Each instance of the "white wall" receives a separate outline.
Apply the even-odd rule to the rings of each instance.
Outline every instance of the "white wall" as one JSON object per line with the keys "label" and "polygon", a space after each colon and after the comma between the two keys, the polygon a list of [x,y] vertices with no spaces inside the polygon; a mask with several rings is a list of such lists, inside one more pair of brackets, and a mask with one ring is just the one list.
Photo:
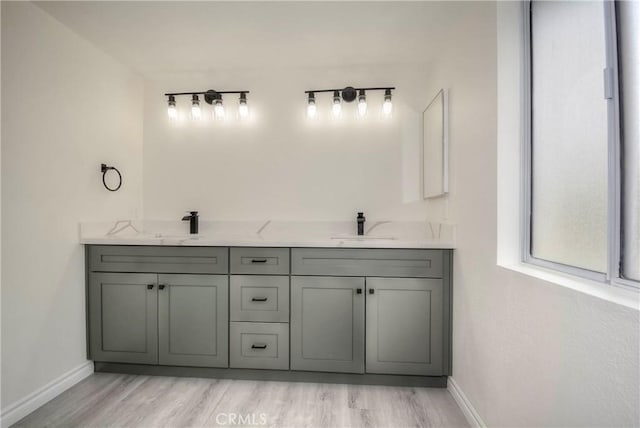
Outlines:
{"label": "white wall", "polygon": [[[143,84],[140,78],[72,32],[30,2],[2,2],[2,318],[2,413],[27,396],[85,361],[85,303],[84,252],[78,241],[78,221],[123,218],[141,215],[141,189]],[[103,188],[99,168],[101,162],[117,165],[125,177],[121,191],[112,194]]]}
{"label": "white wall", "polygon": [[[631,426],[640,423],[639,362],[640,322],[637,310],[499,267],[496,263],[497,241],[497,58],[496,5],[491,3],[477,3],[472,6],[477,10],[465,33],[442,48],[443,55],[435,59],[430,82],[435,89],[442,86],[450,89],[451,194],[448,200],[433,201],[428,208],[428,217],[441,216],[448,201],[450,218],[458,225],[454,265],[454,317],[453,378],[488,426]],[[501,42],[519,41],[517,32]],[[520,145],[518,132],[509,144]],[[500,203],[520,204],[517,198]],[[517,106],[517,92],[510,95]],[[509,119],[519,120],[515,113]]]}
{"label": "white wall", "polygon": [[[418,116],[433,94],[427,93],[428,65],[417,61],[413,64],[392,66],[372,65],[347,68],[280,68],[271,64],[252,71],[247,69],[165,76],[145,83],[144,206],[147,218],[178,220],[186,210],[199,210],[203,218],[219,220],[352,220],[358,211],[364,211],[368,219],[424,220],[424,202],[404,203],[415,198],[419,191],[418,158],[407,156],[418,145],[419,127]],[[165,93],[209,89],[225,90],[250,90],[249,99],[252,119],[242,124],[236,119],[223,123],[209,121],[196,125],[188,121],[172,125],[168,120]],[[344,106],[343,118],[337,121],[330,118],[331,94],[317,94],[318,113],[325,117],[314,121],[307,120],[305,90],[349,86],[397,86],[393,94],[395,114],[390,120],[379,116],[384,92],[368,92],[369,114],[365,120],[355,118],[356,102]],[[224,96],[229,114],[237,112],[237,96]],[[186,115],[190,107],[190,97],[177,97],[179,109]],[[202,102],[208,113],[211,107]]]}

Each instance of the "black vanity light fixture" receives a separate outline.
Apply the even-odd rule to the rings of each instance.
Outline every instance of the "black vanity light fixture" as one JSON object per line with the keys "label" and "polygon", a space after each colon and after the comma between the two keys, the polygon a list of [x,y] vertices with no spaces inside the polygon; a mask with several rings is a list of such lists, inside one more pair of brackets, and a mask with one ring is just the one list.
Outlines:
{"label": "black vanity light fixture", "polygon": [[225,111],[223,103],[223,94],[239,94],[239,98],[238,113],[241,118],[246,118],[249,113],[247,98],[248,91],[217,91],[210,89],[205,91],[170,93],[163,94],[168,97],[168,116],[170,120],[176,120],[178,116],[176,105],[176,96],[191,96],[191,120],[201,120],[203,116],[200,104],[200,95],[202,95],[204,100],[207,104],[213,105],[214,115],[215,119],[223,119],[225,116]]}
{"label": "black vanity light fixture", "polygon": [[349,103],[358,99],[358,115],[365,116],[367,112],[367,91],[384,91],[384,99],[382,111],[385,116],[390,116],[392,112],[392,90],[395,90],[395,87],[377,87],[355,88],[350,85],[342,89],[330,89],[308,90],[304,92],[307,94],[307,117],[314,118],[317,114],[317,110],[315,93],[333,92],[333,97],[332,112],[334,116],[339,117],[342,111],[342,101]]}

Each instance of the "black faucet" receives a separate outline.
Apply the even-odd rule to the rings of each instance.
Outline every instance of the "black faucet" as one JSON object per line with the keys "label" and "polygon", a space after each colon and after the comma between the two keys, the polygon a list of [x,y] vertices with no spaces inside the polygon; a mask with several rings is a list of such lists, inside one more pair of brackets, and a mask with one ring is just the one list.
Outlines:
{"label": "black faucet", "polygon": [[366,219],[365,218],[363,212],[358,212],[357,221],[357,235],[364,235],[364,224]]}
{"label": "black faucet", "polygon": [[182,221],[189,221],[190,223],[190,234],[197,234],[198,232],[198,211],[189,211],[190,215],[182,217]]}

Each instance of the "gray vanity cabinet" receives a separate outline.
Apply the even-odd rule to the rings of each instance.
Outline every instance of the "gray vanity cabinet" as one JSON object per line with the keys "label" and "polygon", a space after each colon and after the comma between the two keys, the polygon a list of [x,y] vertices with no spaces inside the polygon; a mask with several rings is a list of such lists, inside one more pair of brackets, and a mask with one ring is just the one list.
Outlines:
{"label": "gray vanity cabinet", "polygon": [[119,273],[91,273],[89,280],[89,306],[90,346],[92,358],[97,361],[134,363],[143,364],[158,364],[157,331],[157,274]]}
{"label": "gray vanity cabinet", "polygon": [[[366,336],[366,373],[385,374],[442,376],[451,374],[451,250],[354,249],[332,248],[323,249],[297,248],[292,250],[292,276],[291,357],[291,368],[303,370],[363,372],[358,363],[362,355],[362,342]],[[357,318],[350,324],[347,309],[352,305],[354,315],[364,305],[366,309],[366,334],[362,329]],[[357,295],[357,289],[366,284],[365,295]],[[315,275],[343,275],[340,277],[320,277]],[[350,286],[354,294],[344,292]],[[321,351],[332,352],[324,356]]]}
{"label": "gray vanity cabinet", "polygon": [[224,275],[150,274],[142,273],[112,273],[92,272],[89,278],[89,329],[91,358],[96,361],[147,364],[222,367],[228,367],[228,277]]}
{"label": "gray vanity cabinet", "polygon": [[217,367],[228,367],[228,277],[224,275],[210,275],[158,274],[158,347],[159,351],[158,363],[162,365]]}
{"label": "gray vanity cabinet", "polygon": [[443,375],[443,279],[385,278],[374,278],[366,277],[367,290],[366,313],[366,373],[426,375]]}
{"label": "gray vanity cabinet", "polygon": [[291,348],[290,365],[293,370],[363,373],[364,369],[365,283],[364,278],[352,277],[317,277],[293,276],[291,280]]}
{"label": "gray vanity cabinet", "polygon": [[93,245],[87,251],[88,282],[88,357],[96,362],[180,366],[281,370],[284,376],[308,376],[303,373],[284,374],[287,370],[365,374],[364,378],[376,379],[383,375],[415,375],[441,378],[451,374],[452,251],[440,249],[189,247],[156,247]]}

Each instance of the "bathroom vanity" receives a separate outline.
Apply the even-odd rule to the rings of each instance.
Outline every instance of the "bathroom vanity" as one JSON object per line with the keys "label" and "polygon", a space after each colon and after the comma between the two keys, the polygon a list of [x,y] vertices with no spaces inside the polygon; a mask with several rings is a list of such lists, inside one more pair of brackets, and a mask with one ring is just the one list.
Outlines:
{"label": "bathroom vanity", "polygon": [[148,373],[177,373],[191,375],[186,367],[199,367],[195,373],[223,377],[342,381],[347,382],[446,386],[446,376],[451,374],[452,249],[274,247],[161,245],[88,245],[87,250],[88,357],[96,363],[96,370]]}

